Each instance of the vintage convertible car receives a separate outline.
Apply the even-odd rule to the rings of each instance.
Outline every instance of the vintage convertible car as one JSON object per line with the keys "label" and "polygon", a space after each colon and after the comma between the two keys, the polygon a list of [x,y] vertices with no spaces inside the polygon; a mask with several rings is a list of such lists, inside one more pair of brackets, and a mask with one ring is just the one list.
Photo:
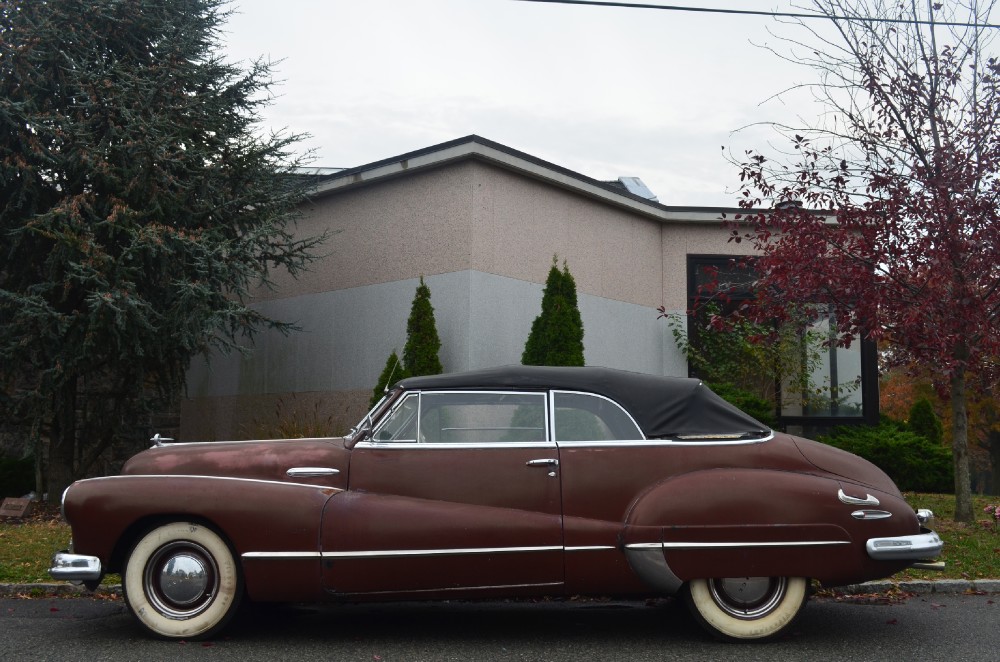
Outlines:
{"label": "vintage convertible car", "polygon": [[403,379],[347,437],[157,445],[127,461],[121,475],[78,481],[63,496],[63,513],[72,526],[72,548],[54,557],[51,576],[95,585],[106,572],[122,573],[125,600],[141,626],[164,638],[209,638],[227,623],[241,601],[379,600],[587,595],[683,595],[698,620],[719,638],[764,640],[785,630],[806,602],[811,579],[830,586],[885,577],[911,565],[931,565],[943,546],[938,536],[922,526],[932,513],[912,510],[888,476],[867,461],[823,444],[775,432],[722,400],[697,380],[659,377],[604,368],[513,367]]}

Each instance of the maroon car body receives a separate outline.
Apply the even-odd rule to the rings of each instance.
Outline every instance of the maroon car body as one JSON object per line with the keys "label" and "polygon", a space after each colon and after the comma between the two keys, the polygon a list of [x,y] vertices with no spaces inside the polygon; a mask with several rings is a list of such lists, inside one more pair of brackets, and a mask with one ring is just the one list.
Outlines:
{"label": "maroon car body", "polygon": [[885,577],[911,565],[929,565],[942,548],[939,537],[922,526],[931,513],[910,508],[888,476],[865,460],[819,443],[773,431],[723,401],[696,380],[658,377],[599,368],[516,367],[402,380],[346,438],[160,444],[132,458],[117,476],[78,481],[63,496],[63,510],[73,529],[72,550],[55,555],[52,576],[94,584],[107,572],[122,573],[126,602],[141,624],[152,633],[173,639],[211,636],[227,623],[241,599],[279,601],[481,598],[551,595],[684,595],[701,623],[723,639],[771,638],[789,625],[807,599],[808,578],[833,586]]}

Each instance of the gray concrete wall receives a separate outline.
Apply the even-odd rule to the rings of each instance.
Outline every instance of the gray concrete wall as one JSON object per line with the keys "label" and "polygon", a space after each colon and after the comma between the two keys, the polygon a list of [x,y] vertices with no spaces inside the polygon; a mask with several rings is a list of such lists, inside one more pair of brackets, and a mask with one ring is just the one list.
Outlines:
{"label": "gray concrete wall", "polygon": [[[210,362],[198,360],[188,372],[188,396],[182,409],[182,439],[250,437],[283,415],[290,415],[294,403],[296,417],[320,421],[332,418],[336,427],[345,429],[364,414],[364,404],[391,350],[403,351],[407,317],[418,280],[406,280],[264,302],[256,306],[264,315],[295,322],[301,329],[286,336],[273,331],[259,335],[250,355],[212,356]],[[440,357],[447,372],[518,363],[532,322],[540,311],[542,285],[473,270],[426,277],[442,346]],[[653,308],[579,293],[587,364],[662,374],[686,374],[686,365]]]}

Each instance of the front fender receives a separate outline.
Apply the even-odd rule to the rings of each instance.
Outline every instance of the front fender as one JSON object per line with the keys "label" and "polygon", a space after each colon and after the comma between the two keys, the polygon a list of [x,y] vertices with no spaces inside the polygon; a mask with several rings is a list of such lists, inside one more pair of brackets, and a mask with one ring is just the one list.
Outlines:
{"label": "front fender", "polygon": [[295,483],[210,476],[130,475],[76,481],[65,493],[63,506],[65,516],[73,529],[73,549],[75,553],[97,557],[107,572],[120,571],[127,553],[137,536],[155,523],[188,519],[205,522],[217,529],[230,542],[237,557],[242,559],[247,573],[247,586],[253,598],[254,588],[261,583],[254,578],[274,573],[277,568],[271,563],[268,570],[255,568],[262,563],[292,559],[310,576],[300,581],[314,592],[319,584],[319,529],[323,508],[330,498],[341,491],[335,488]]}

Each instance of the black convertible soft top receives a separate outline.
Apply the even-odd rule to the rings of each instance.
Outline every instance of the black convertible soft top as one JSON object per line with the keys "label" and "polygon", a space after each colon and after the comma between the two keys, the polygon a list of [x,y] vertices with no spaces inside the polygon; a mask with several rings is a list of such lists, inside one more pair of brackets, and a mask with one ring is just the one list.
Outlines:
{"label": "black convertible soft top", "polygon": [[724,400],[696,379],[658,376],[599,367],[558,367],[513,365],[459,373],[413,377],[402,380],[395,386],[410,390],[450,389],[529,390],[554,389],[587,392],[602,395],[616,401],[632,415],[647,438],[688,439],[753,438],[767,436],[769,428]]}

